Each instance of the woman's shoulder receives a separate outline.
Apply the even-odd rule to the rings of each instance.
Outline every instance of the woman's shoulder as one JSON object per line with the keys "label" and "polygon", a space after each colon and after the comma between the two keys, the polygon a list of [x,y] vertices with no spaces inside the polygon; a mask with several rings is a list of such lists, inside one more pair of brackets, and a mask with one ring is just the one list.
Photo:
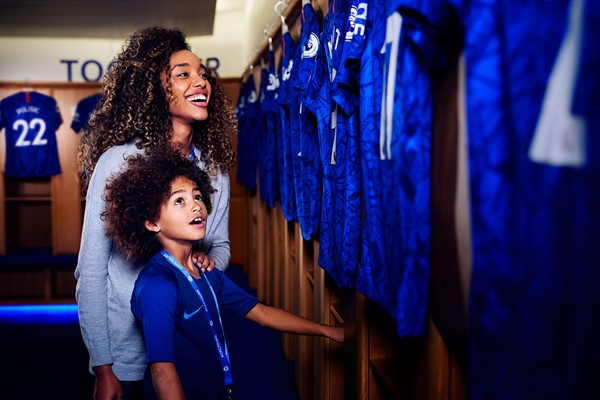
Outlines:
{"label": "woman's shoulder", "polygon": [[101,175],[104,179],[113,173],[120,171],[126,160],[130,156],[142,153],[144,150],[139,148],[133,143],[127,143],[109,148],[99,158],[94,170],[94,174]]}
{"label": "woman's shoulder", "polygon": [[125,144],[114,146],[106,150],[100,157],[98,161],[98,164],[114,163],[115,161],[120,162],[124,161],[126,157],[142,153],[145,149],[139,149],[134,142],[130,142]]}

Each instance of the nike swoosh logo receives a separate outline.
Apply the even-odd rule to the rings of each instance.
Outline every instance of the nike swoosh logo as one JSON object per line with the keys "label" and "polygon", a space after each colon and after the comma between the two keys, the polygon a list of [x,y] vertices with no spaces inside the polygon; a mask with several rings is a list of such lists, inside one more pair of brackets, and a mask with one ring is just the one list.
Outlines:
{"label": "nike swoosh logo", "polygon": [[187,313],[187,312],[185,309],[183,315],[184,319],[188,319],[195,315],[197,313],[201,310],[202,306],[196,310],[191,313]]}

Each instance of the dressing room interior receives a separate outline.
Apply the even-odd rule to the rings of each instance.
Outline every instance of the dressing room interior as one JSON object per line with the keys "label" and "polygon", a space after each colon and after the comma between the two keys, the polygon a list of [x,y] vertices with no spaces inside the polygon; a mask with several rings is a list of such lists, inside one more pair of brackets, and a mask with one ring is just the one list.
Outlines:
{"label": "dressing room interior", "polygon": [[[223,323],[233,358],[239,398],[321,400],[599,399],[600,345],[600,3],[589,0],[524,1],[400,0],[182,0],[137,2],[112,0],[0,1],[0,357],[2,364],[0,399],[93,399],[95,379],[82,335],[76,297],[76,279],[86,206],[78,152],[104,89],[104,77],[129,36],[138,29],[153,26],[180,29],[212,78],[223,87],[238,125],[230,136],[236,164],[229,171],[228,227],[230,256],[225,275],[261,302],[327,325],[343,325],[343,343],[317,336],[282,333],[225,315]],[[36,102],[37,96],[53,106],[53,123]],[[33,165],[41,160],[54,157],[57,167]]]}

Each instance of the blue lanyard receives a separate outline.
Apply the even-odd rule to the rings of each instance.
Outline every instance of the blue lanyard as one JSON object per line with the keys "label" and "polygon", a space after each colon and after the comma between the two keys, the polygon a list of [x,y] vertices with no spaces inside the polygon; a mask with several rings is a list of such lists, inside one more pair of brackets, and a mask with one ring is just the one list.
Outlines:
{"label": "blue lanyard", "polygon": [[164,250],[161,250],[161,253],[169,263],[175,267],[185,276],[199,298],[201,302],[205,317],[207,318],[219,357],[224,375],[225,386],[231,386],[233,383],[230,359],[224,331],[219,307],[216,295],[204,272],[199,269],[203,276],[213,296],[218,315],[219,321],[223,335],[223,344],[218,335],[211,315],[204,298],[199,289],[194,279],[189,273],[171,254]]}

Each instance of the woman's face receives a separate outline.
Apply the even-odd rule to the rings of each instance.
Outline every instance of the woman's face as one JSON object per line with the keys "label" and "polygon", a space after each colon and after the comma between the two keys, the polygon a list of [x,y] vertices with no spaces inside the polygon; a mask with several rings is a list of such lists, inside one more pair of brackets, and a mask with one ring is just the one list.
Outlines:
{"label": "woman's face", "polygon": [[[211,86],[207,79],[207,72],[200,60],[195,54],[187,50],[181,50],[173,53],[170,59],[171,94],[169,98],[169,110],[174,127],[180,124],[190,125],[194,122],[208,119],[208,108],[211,92]],[[163,76],[162,83],[166,90],[166,76]]]}

